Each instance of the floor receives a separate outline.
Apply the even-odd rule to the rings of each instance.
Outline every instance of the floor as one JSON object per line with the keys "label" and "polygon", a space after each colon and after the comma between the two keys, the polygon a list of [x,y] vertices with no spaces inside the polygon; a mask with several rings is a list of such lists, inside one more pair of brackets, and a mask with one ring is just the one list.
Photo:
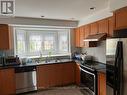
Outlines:
{"label": "floor", "polygon": [[28,93],[26,94],[21,94],[24,95],[91,95],[93,94],[88,94],[87,91],[83,90],[80,88],[76,86],[67,86],[65,87],[57,87],[46,90],[35,92]]}

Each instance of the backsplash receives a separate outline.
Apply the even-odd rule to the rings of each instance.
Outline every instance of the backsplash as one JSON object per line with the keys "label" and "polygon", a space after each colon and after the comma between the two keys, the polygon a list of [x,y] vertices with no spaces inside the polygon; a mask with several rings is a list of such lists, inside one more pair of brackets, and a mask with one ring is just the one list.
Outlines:
{"label": "backsplash", "polygon": [[98,43],[98,47],[86,48],[82,48],[82,52],[87,52],[89,56],[90,55],[91,55],[95,57],[95,61],[100,61],[98,62],[106,63],[106,41],[101,41],[103,42]]}
{"label": "backsplash", "polygon": [[5,56],[3,57],[10,56],[14,56],[14,50],[0,50],[0,56]]}

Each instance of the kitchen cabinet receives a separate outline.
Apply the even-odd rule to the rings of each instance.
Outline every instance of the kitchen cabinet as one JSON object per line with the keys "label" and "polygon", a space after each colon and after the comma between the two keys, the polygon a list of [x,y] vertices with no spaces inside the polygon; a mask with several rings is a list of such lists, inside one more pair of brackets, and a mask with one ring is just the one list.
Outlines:
{"label": "kitchen cabinet", "polygon": [[99,23],[95,22],[90,24],[91,26],[90,36],[91,35],[93,35],[98,33],[98,24]]}
{"label": "kitchen cabinet", "polygon": [[113,16],[108,18],[109,26],[109,30],[108,37],[112,37],[113,36],[114,24],[114,20]]}
{"label": "kitchen cabinet", "polygon": [[63,85],[66,85],[75,83],[75,64],[73,63],[65,63],[67,64],[63,64],[62,71],[63,69],[62,74],[63,72],[63,78],[62,80],[63,82],[62,81]]}
{"label": "kitchen cabinet", "polygon": [[12,30],[11,32],[12,29],[9,25],[5,24],[0,24],[0,50],[5,50],[12,49]]}
{"label": "kitchen cabinet", "polygon": [[98,75],[98,95],[106,95],[106,74],[101,72],[99,72]]}
{"label": "kitchen cabinet", "polygon": [[38,89],[43,89],[56,86],[60,86],[74,83],[75,81],[75,63],[71,62],[73,63],[65,63],[61,64],[63,63],[59,64],[61,63],[57,64],[51,64],[39,66],[37,66],[37,85]]}
{"label": "kitchen cabinet", "polygon": [[115,19],[114,18],[115,22],[115,30],[117,30],[127,28],[127,7],[123,7],[125,8],[122,8],[118,10],[116,10],[113,14],[113,15]]}
{"label": "kitchen cabinet", "polygon": [[98,33],[107,33],[107,35],[109,30],[108,29],[108,19],[107,18],[99,21],[98,22]]}
{"label": "kitchen cabinet", "polygon": [[84,47],[84,40],[83,42],[84,38],[84,35],[85,31],[84,30],[84,26],[81,26],[80,29],[80,47]]}
{"label": "kitchen cabinet", "polygon": [[92,47],[96,47],[97,46],[97,42],[89,42],[91,41],[88,42],[82,41],[90,35],[94,35],[100,33],[106,33],[107,35],[107,37],[112,37],[113,36],[113,32],[115,24],[114,17],[113,16],[111,17],[97,21],[96,22],[85,25],[82,26],[75,29],[75,37],[76,41],[75,39],[76,45],[76,47],[86,47],[84,48]]}
{"label": "kitchen cabinet", "polygon": [[91,26],[92,25],[88,24],[84,26],[85,30],[83,31],[85,31],[84,38],[85,38],[89,37],[87,36],[90,35],[91,30]]}
{"label": "kitchen cabinet", "polygon": [[75,45],[76,47],[80,47],[80,33],[79,28],[75,28],[74,30],[75,34]]}
{"label": "kitchen cabinet", "polygon": [[0,95],[15,95],[16,93],[15,80],[15,74],[14,69],[1,69],[0,72]]}
{"label": "kitchen cabinet", "polygon": [[[87,26],[86,24],[84,28],[85,28],[84,38],[87,38],[88,36],[93,34],[95,33],[93,31],[92,34],[91,33],[91,24],[87,24]],[[85,40],[84,45],[85,48],[92,47],[96,47],[97,46],[97,42],[93,42],[86,41]],[[94,26],[93,24],[92,27]],[[93,28],[93,30],[94,30],[94,29]]]}
{"label": "kitchen cabinet", "polygon": [[75,36],[76,42],[75,40],[76,44],[76,47],[84,47],[84,40],[83,42],[84,38],[84,26],[80,26],[82,27],[79,27],[75,29]]}
{"label": "kitchen cabinet", "polygon": [[76,85],[80,85],[80,65],[78,63],[74,66],[76,66],[75,70],[76,68],[75,72],[76,70],[76,77],[75,75],[76,79],[75,77],[76,81],[75,79]]}
{"label": "kitchen cabinet", "polygon": [[[38,66],[37,69],[37,85],[38,89],[47,88],[53,86],[55,82],[55,78],[54,80],[56,74],[54,74],[55,70],[55,69],[54,65],[44,65],[42,66]],[[59,72],[60,72],[60,71],[59,70]],[[53,78],[53,76],[54,76],[54,77]]]}

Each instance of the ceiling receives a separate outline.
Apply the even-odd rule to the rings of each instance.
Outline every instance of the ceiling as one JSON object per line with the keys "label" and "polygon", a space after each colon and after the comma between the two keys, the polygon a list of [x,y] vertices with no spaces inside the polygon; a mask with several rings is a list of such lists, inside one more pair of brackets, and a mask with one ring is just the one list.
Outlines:
{"label": "ceiling", "polygon": [[[41,18],[41,16],[45,16],[42,18],[51,19],[55,19],[72,20],[80,20],[89,15],[91,15],[98,11],[99,11],[108,7],[108,0],[15,0],[15,16],[22,17],[26,17]],[[95,10],[90,10],[90,7],[95,7]]]}

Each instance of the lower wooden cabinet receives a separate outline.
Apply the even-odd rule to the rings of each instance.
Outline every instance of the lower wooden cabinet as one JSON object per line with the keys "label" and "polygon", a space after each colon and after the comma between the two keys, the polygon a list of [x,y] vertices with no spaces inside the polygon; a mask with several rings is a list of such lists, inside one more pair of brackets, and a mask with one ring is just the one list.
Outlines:
{"label": "lower wooden cabinet", "polygon": [[65,85],[75,83],[75,63],[65,63],[67,64],[63,64],[62,69],[62,84]]}
{"label": "lower wooden cabinet", "polygon": [[0,72],[0,95],[15,95],[16,93],[15,80],[15,74],[14,69],[1,69]]}
{"label": "lower wooden cabinet", "polygon": [[80,85],[80,66],[77,62],[76,67],[76,71],[75,69],[76,73],[75,80],[76,85]]}
{"label": "lower wooden cabinet", "polygon": [[98,75],[98,95],[106,95],[106,74],[104,73],[99,72]]}
{"label": "lower wooden cabinet", "polygon": [[43,89],[56,86],[60,86],[74,83],[75,81],[75,63],[64,63],[66,64],[62,63],[64,64],[51,64],[47,65],[37,66],[37,85],[38,89]]}

